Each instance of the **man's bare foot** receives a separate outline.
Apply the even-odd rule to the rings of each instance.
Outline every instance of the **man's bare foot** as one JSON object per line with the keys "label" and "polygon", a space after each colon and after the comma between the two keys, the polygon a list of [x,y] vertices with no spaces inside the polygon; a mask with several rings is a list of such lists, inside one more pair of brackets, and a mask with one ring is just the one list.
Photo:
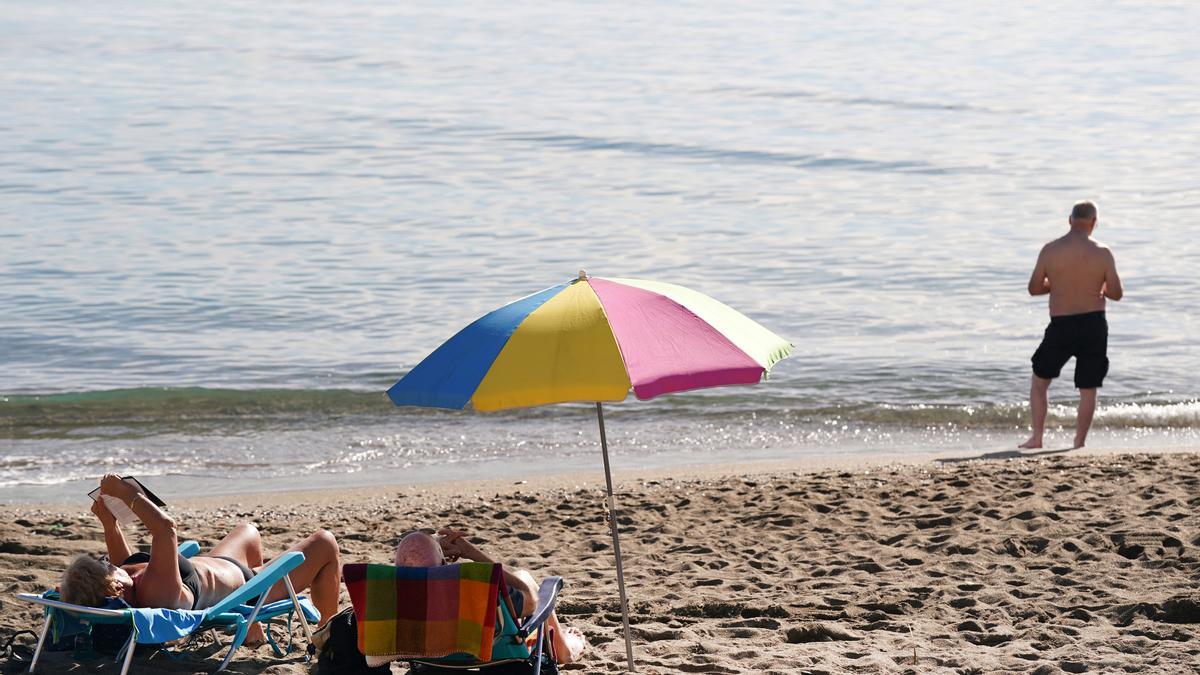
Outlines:
{"label": "man's bare foot", "polygon": [[1085,447],[1085,440],[1076,438],[1074,442],[1072,449],[1079,449]]}
{"label": "man's bare foot", "polygon": [[575,627],[563,628],[563,639],[568,648],[566,654],[557,654],[558,658],[560,664],[565,665],[577,662],[581,657],[586,649],[590,646],[588,641],[582,631]]}
{"label": "man's bare foot", "polygon": [[1038,449],[1044,447],[1041,439],[1036,437],[1032,437],[1024,443],[1017,446],[1018,448],[1023,449]]}

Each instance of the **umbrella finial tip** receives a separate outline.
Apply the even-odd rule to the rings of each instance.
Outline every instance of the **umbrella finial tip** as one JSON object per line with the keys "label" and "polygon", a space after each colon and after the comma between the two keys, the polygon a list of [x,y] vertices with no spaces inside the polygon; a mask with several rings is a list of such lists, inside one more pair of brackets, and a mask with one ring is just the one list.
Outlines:
{"label": "umbrella finial tip", "polygon": [[579,272],[578,279],[581,280],[586,280],[588,277],[586,270],[581,269]]}

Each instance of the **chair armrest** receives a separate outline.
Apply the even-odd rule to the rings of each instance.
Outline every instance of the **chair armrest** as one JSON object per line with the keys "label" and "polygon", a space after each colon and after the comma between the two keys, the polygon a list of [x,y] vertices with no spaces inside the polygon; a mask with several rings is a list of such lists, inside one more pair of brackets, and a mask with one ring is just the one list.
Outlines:
{"label": "chair armrest", "polygon": [[200,545],[195,540],[187,540],[179,544],[178,550],[179,554],[185,558],[192,558],[200,552]]}
{"label": "chair armrest", "polygon": [[562,577],[553,576],[544,578],[538,592],[538,598],[537,611],[525,621],[520,630],[524,635],[528,635],[540,627],[549,617],[555,608],[558,596],[563,586]]}
{"label": "chair armrest", "polygon": [[97,617],[130,619],[129,609],[107,609],[77,605],[36,595],[24,593],[20,593],[15,596],[21,600],[65,611],[73,614]]}

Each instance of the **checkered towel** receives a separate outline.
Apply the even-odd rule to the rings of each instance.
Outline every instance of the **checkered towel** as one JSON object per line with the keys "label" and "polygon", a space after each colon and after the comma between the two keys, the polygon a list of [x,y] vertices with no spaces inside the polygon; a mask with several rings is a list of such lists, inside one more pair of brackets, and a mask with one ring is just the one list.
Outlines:
{"label": "checkered towel", "polygon": [[505,593],[501,565],[490,563],[463,563],[429,568],[414,568],[375,564],[348,564],[343,566],[343,575],[353,606],[358,628],[358,647],[368,657],[387,657],[394,660],[413,658],[438,658],[465,652],[486,663],[491,657],[499,594]]}

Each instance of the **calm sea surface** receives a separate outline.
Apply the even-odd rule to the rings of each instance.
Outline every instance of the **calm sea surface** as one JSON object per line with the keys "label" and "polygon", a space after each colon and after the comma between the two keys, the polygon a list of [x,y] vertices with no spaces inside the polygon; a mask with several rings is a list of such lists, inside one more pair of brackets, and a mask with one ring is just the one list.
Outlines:
{"label": "calm sea surface", "polygon": [[[617,467],[934,449],[979,452],[1008,448],[1022,439],[1029,359],[1046,321],[1045,299],[1028,298],[1024,288],[1039,246],[1064,231],[1071,202],[1090,197],[1101,205],[1097,237],[1113,246],[1128,294],[1110,309],[1112,364],[1092,445],[1161,447],[1195,444],[1200,430],[1200,279],[1200,44],[1193,35],[1200,11],[1192,2],[860,3],[510,3],[44,3],[0,2],[0,500],[54,499],[79,492],[83,481],[110,469],[150,475],[165,494],[386,483],[600,468],[593,417],[586,405],[490,415],[393,409],[381,392],[444,339],[487,310],[577,274],[642,277],[684,284],[723,300],[795,342],[797,349],[766,384],[613,405],[608,422]],[[1053,390],[1053,444],[1067,441],[1073,412],[1070,367]]]}

